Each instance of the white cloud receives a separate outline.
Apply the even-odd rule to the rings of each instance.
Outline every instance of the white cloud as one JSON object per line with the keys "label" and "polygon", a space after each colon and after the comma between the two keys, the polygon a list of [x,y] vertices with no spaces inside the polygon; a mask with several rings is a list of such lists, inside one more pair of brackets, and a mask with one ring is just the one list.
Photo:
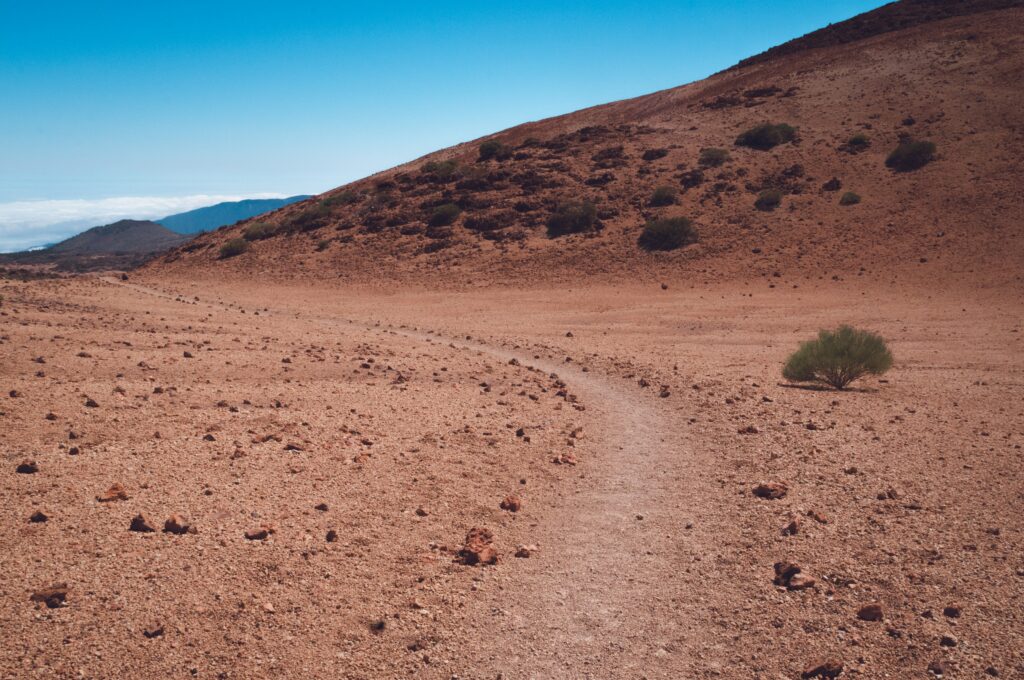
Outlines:
{"label": "white cloud", "polygon": [[63,240],[87,228],[110,223],[122,219],[156,219],[226,201],[235,201],[250,198],[282,198],[283,194],[263,193],[244,195],[196,195],[176,197],[147,197],[133,196],[88,200],[84,199],[20,201],[0,203],[0,252],[13,252]]}

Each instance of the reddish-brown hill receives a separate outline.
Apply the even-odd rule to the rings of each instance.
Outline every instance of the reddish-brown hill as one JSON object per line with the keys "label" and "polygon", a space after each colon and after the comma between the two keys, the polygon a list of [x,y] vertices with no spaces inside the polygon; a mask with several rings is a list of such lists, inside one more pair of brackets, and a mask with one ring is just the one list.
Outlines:
{"label": "reddish-brown hill", "polygon": [[[946,280],[962,276],[993,283],[1018,281],[1024,257],[1021,88],[1024,77],[1024,9],[1020,4],[991,0],[973,4],[907,2],[890,5],[798,40],[700,82],[509,129],[485,139],[452,147],[264,216],[259,226],[250,221],[203,236],[147,266],[160,274],[344,280],[360,283],[415,279],[459,286],[594,277],[613,279],[647,277],[710,279],[868,276],[884,280]],[[699,234],[699,242],[670,252],[646,252],[637,243],[646,221],[675,215],[691,219]],[[551,238],[545,225],[561,203],[591,201],[598,217],[588,232]],[[886,157],[904,140],[931,141],[936,147],[934,160],[913,172],[888,169]],[[735,144],[740,133],[766,121],[796,127],[795,139],[763,151]],[[248,228],[249,251],[235,257],[218,257],[226,240],[244,237]],[[431,215],[447,202],[462,209],[452,225],[431,224]],[[754,203],[763,190],[778,190],[782,203],[772,211],[757,210]],[[700,163],[702,148],[726,149],[729,158],[718,167]],[[658,187],[670,187],[675,203],[656,207],[650,200]],[[480,160],[480,145],[487,140],[502,145],[494,158]],[[839,205],[846,191],[860,196],[856,205]],[[856,135],[866,144],[849,144]]]}

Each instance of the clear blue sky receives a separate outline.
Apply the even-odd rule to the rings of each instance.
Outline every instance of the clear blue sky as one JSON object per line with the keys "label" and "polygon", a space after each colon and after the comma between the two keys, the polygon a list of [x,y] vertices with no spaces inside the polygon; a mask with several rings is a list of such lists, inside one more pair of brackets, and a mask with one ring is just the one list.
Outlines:
{"label": "clear blue sky", "polygon": [[829,0],[645,2],[316,2],[207,1],[149,2],[0,0],[0,203],[42,199],[97,199],[115,197],[316,193],[445,146],[524,122],[697,80],[775,44],[882,4],[876,0]]}

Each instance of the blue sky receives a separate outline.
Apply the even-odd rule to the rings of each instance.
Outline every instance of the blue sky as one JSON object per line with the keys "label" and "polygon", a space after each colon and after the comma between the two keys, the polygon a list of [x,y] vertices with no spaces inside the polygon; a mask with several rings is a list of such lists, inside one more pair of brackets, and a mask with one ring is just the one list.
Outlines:
{"label": "blue sky", "polygon": [[[520,123],[697,80],[775,44],[882,4],[876,1],[834,1],[548,2],[234,2],[0,1],[0,250],[31,240],[26,229],[38,228],[54,201],[99,202],[136,197],[138,212],[148,198],[197,202],[199,198],[316,193],[440,148]],[[38,206],[34,227],[23,219]]]}

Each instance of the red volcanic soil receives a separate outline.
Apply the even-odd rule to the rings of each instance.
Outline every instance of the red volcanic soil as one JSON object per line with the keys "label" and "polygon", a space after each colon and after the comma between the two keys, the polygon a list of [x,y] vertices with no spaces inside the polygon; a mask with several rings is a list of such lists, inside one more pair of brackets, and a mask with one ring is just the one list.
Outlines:
{"label": "red volcanic soil", "polygon": [[[480,141],[455,147],[247,223],[208,234],[127,276],[0,282],[0,677],[266,678],[1024,678],[1024,397],[1020,90],[1024,13],[1019,7],[913,22],[911,27],[816,43],[690,85],[505,131],[493,158],[478,161]],[[880,333],[896,357],[892,370],[837,391],[787,383],[779,369],[799,342],[844,323]],[[645,220],[676,216],[691,219],[699,239],[674,251],[648,252],[637,246]],[[561,202],[591,199],[594,218],[583,232],[549,238],[546,225]],[[763,121],[795,126],[795,137],[765,152],[733,144],[742,132]],[[886,168],[888,153],[907,137],[936,144],[932,161],[908,173]],[[756,210],[754,200],[767,188],[781,194],[776,210]],[[698,162],[704,147],[729,151],[721,166]],[[245,234],[248,250],[220,258],[222,245]],[[650,205],[659,186],[676,188],[674,204]],[[451,224],[440,224],[447,202],[460,206]],[[838,205],[847,190],[861,195],[857,204]]]}

